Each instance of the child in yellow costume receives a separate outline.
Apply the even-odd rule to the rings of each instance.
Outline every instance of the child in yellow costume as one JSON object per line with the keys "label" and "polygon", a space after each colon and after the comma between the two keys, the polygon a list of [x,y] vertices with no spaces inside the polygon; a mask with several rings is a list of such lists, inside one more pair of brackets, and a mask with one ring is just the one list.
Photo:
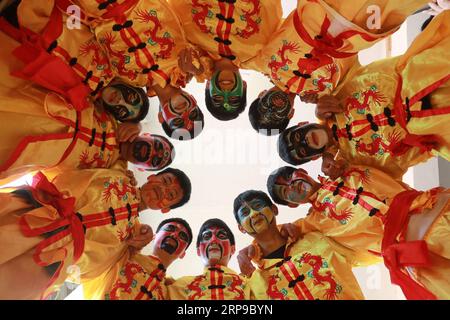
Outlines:
{"label": "child in yellow costume", "polygon": [[169,299],[176,300],[246,300],[250,299],[250,289],[245,279],[227,266],[231,257],[235,251],[235,244],[234,235],[225,222],[219,219],[211,219],[204,222],[200,228],[197,240],[197,254],[200,256],[205,267],[203,274],[194,277],[190,276],[183,277],[177,280],[168,286]]}
{"label": "child in yellow costume", "polygon": [[[292,127],[280,134],[280,156],[289,163],[296,165],[306,162],[323,154],[328,166],[323,166],[324,173],[330,176],[333,168],[341,164],[340,160],[332,162],[338,148],[339,157],[351,163],[372,166],[384,171],[395,178],[400,179],[408,168],[437,155],[449,160],[450,128],[446,125],[450,112],[450,68],[446,54],[450,47],[450,11],[445,11],[436,17],[414,41],[406,53],[399,57],[378,61],[364,67],[358,66],[351,70],[342,84],[336,91],[335,97],[327,96],[319,100],[317,107],[317,116],[328,119],[326,125],[314,124]],[[302,137],[296,142],[289,138],[296,135]]]}
{"label": "child in yellow costume", "polygon": [[205,97],[207,108],[213,116],[221,120],[230,120],[236,118],[246,107],[246,84],[242,79],[239,70],[243,63],[257,55],[271,38],[281,23],[282,9],[280,0],[254,0],[232,1],[206,0],[168,0],[180,19],[188,40],[208,53],[213,61],[213,74],[209,75],[205,93]]}
{"label": "child in yellow costume", "polygon": [[19,28],[15,28],[4,20],[0,21],[0,28],[21,43],[14,48],[13,55],[26,64],[20,68],[13,70],[15,76],[30,80],[62,95],[70,101],[79,111],[87,106],[88,97],[95,97],[99,91],[113,79],[114,75],[106,54],[96,40],[94,35],[88,26],[80,22],[80,15],[73,11],[74,15],[69,17],[61,4],[64,1],[53,1],[39,2],[26,0],[19,3],[17,10],[17,17]]}
{"label": "child in yellow costume", "polygon": [[[374,1],[360,0],[355,1],[321,0],[316,1],[304,0],[298,0],[296,9],[289,15],[275,34],[271,36],[270,42],[259,52],[258,56],[244,63],[243,67],[255,70],[268,75],[275,86],[271,89],[262,93],[252,104],[250,112],[255,114],[252,124],[255,129],[273,129],[284,130],[294,113],[294,100],[296,95],[300,95],[304,100],[309,102],[316,101],[318,96],[332,93],[345,76],[350,68],[358,61],[357,56],[358,52],[371,46],[395,32],[403,21],[411,14],[426,4],[426,0],[391,1],[385,0]],[[278,115],[279,102],[282,97],[289,102],[285,113]],[[274,132],[268,134],[278,134]]]}
{"label": "child in yellow costume", "polygon": [[[6,52],[17,44],[13,39],[0,32],[3,49],[0,54],[0,96],[2,101],[0,112],[3,123],[0,129],[4,142],[0,148],[0,180],[3,184],[29,172],[57,167],[61,170],[95,168],[109,168],[120,158],[133,162],[145,169],[161,169],[171,163],[173,154],[173,147],[167,139],[159,136],[139,135],[140,127],[137,122],[144,118],[147,113],[149,105],[146,94],[142,89],[126,86],[118,82],[112,83],[103,90],[101,98],[94,102],[89,102],[89,107],[79,111],[72,108],[71,104],[59,95],[24,80],[9,75],[9,70],[18,64]],[[125,122],[118,125],[117,120]]]}
{"label": "child in yellow costume", "polygon": [[91,281],[83,283],[84,295],[86,299],[129,300],[162,300],[167,299],[167,290],[165,284],[166,269],[170,266],[172,262],[179,258],[183,258],[186,250],[192,241],[192,232],[190,226],[185,220],[178,218],[171,218],[161,222],[156,231],[154,247],[151,255],[134,254],[128,250],[118,261],[113,267],[104,274]]}
{"label": "child in yellow costume", "polygon": [[[136,182],[121,170],[99,169],[85,169],[87,170],[67,171],[59,175],[51,182],[40,172],[34,176],[32,185],[19,188],[13,193],[0,193],[1,202],[7,204],[0,210],[1,242],[0,267],[2,277],[0,295],[5,298],[16,298],[44,296],[56,289],[67,277],[72,264],[78,268],[81,281],[94,279],[110,268],[128,250],[125,241],[133,231],[139,212],[146,209],[160,210],[164,213],[182,205],[188,201],[190,196],[190,181],[184,173],[175,169],[167,169],[155,175],[149,176],[148,181],[140,188],[135,187]],[[37,274],[35,282],[26,283],[14,282],[19,268],[28,276]],[[33,287],[36,281],[42,285]],[[29,284],[33,289],[27,288]]]}
{"label": "child in yellow costume", "polygon": [[[81,29],[89,27],[92,32],[89,36],[94,37],[95,42],[91,47],[99,48],[107,56],[106,61],[110,64],[113,76],[130,85],[141,87],[147,86],[150,95],[156,94],[160,100],[162,117],[160,117],[161,122],[167,122],[167,126],[172,130],[181,129],[187,130],[192,138],[199,134],[203,127],[203,116],[194,98],[182,89],[194,74],[201,78],[201,74],[208,69],[208,65],[195,49],[186,42],[183,31],[175,15],[165,1],[159,0],[146,1],[140,0],[106,2],[91,0],[70,1],[62,0],[55,0],[44,4],[28,1],[19,7],[19,20],[23,12],[27,13],[23,19],[28,21],[41,20],[42,11],[53,12],[44,19],[51,25],[55,24],[54,12],[62,13],[70,25],[76,14],[81,14]],[[169,107],[176,111],[178,119],[172,123],[173,118],[164,115]],[[67,33],[67,39],[71,41],[73,47],[75,43],[83,44],[76,37],[70,38],[73,33]],[[194,121],[201,123],[194,134]],[[64,62],[72,65],[77,60],[71,59]],[[88,79],[93,78],[92,72],[87,74]],[[72,11],[74,7],[78,8],[76,12]],[[99,92],[101,85],[94,92]]]}
{"label": "child in yellow costume", "polygon": [[[241,231],[248,234],[255,239],[252,246],[247,248],[247,253],[259,267],[256,271],[249,261],[250,266],[253,270],[249,283],[254,299],[293,300],[306,300],[325,299],[329,300],[342,299],[365,299],[352,272],[352,267],[354,263],[354,252],[337,243],[319,232],[313,232],[303,233],[298,240],[285,239],[277,226],[275,216],[278,212],[277,208],[264,192],[251,190],[239,195],[234,202],[234,214]],[[240,260],[241,270],[245,267]]]}
{"label": "child in yellow costume", "polygon": [[[320,184],[311,178],[304,170],[287,167],[280,168],[269,177],[267,185],[270,193],[275,202],[292,208],[308,202],[312,205],[307,217],[299,219],[296,223],[302,233],[313,231],[318,231],[357,253],[356,258],[359,265],[377,262],[383,255],[386,266],[390,269],[392,282],[400,285],[408,299],[448,299],[450,295],[449,285],[446,275],[450,269],[450,264],[447,247],[444,240],[450,229],[448,218],[450,201],[449,191],[439,187],[422,193],[411,189],[378,170],[373,168],[358,166],[353,166],[337,179],[320,179]],[[407,267],[417,267],[416,271],[419,276],[414,277],[421,285],[415,283],[408,274]]]}

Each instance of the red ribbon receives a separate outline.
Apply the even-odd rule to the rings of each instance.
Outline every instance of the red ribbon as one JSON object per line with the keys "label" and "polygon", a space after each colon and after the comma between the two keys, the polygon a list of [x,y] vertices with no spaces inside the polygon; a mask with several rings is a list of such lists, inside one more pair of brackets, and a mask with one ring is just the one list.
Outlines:
{"label": "red ribbon", "polygon": [[414,300],[435,300],[436,298],[433,294],[414,280],[403,268],[407,266],[418,267],[424,267],[430,265],[428,257],[428,250],[426,242],[422,240],[418,241],[400,242],[397,239],[407,225],[409,218],[411,203],[422,193],[415,190],[408,190],[399,194],[394,198],[386,215],[385,229],[384,236],[382,243],[382,254],[384,258],[384,262],[390,273],[391,282],[400,286],[407,299]]}
{"label": "red ribbon", "polygon": [[40,236],[46,233],[51,232],[63,227],[68,226],[67,232],[63,230],[42,241],[36,248],[35,259],[41,266],[39,256],[45,248],[63,238],[66,233],[70,232],[72,236],[74,249],[74,262],[78,261],[84,250],[85,238],[83,224],[76,214],[75,209],[75,203],[76,199],[73,197],[66,197],[58,191],[55,185],[48,181],[44,174],[38,172],[33,178],[32,186],[33,190],[33,197],[43,204],[50,205],[56,209],[61,218],[48,224],[47,226],[36,228],[31,227],[26,220],[26,215],[22,216],[20,220],[21,230],[25,236],[30,237]]}

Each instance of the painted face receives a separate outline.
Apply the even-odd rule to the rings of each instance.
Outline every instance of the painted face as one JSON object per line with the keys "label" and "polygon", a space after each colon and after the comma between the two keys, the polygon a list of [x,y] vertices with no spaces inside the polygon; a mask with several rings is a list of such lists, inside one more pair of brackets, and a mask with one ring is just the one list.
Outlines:
{"label": "painted face", "polygon": [[134,119],[139,116],[140,111],[144,103],[141,96],[136,88],[119,83],[115,83],[104,88],[102,92],[101,97],[104,103],[105,109],[113,115],[116,120],[121,121],[130,121]]}
{"label": "painted face", "polygon": [[168,102],[161,107],[161,111],[164,122],[166,122],[170,129],[174,130],[179,129],[185,129],[191,131],[194,127],[194,121],[201,121],[201,113],[199,109],[196,101],[194,97],[184,92],[179,93],[170,98]]}
{"label": "painted face", "polygon": [[171,173],[166,173],[162,174],[154,175],[148,177],[148,182],[141,187],[141,195],[145,203],[150,209],[157,210],[161,209],[168,208],[180,202],[183,197],[183,190],[177,178]]}
{"label": "painted face", "polygon": [[322,126],[314,124],[308,124],[303,126],[297,127],[286,134],[286,141],[288,142],[288,146],[291,151],[291,155],[296,159],[306,161],[314,157],[323,153],[329,141],[327,130]]}
{"label": "painted face", "polygon": [[201,241],[198,248],[198,253],[200,256],[204,265],[206,266],[213,265],[217,265],[217,264],[226,266],[228,263],[233,253],[232,244],[231,246],[230,238],[226,230],[222,228],[218,227],[212,227],[204,230],[201,235]]}
{"label": "painted face", "polygon": [[289,114],[292,108],[292,105],[288,95],[280,90],[275,89],[265,92],[260,98],[260,102],[258,107],[258,111],[260,115],[260,121],[264,124],[276,124],[281,123],[285,121],[289,118]]}
{"label": "painted face", "polygon": [[173,159],[175,152],[172,146],[166,138],[157,135],[143,134],[131,143],[121,143],[121,153],[124,158],[138,166],[138,168],[145,170],[159,170],[167,166]]}
{"label": "painted face", "polygon": [[158,252],[159,250],[163,251],[169,255],[173,255],[177,257],[183,254],[188,246],[189,240],[189,233],[185,226],[177,222],[170,222],[163,225],[155,236],[155,251]]}
{"label": "painted face", "polygon": [[212,103],[216,108],[222,108],[229,112],[233,112],[241,106],[241,102],[244,98],[244,84],[241,76],[239,72],[225,71],[217,71],[212,77],[209,87],[209,92],[211,97]]}
{"label": "painted face", "polygon": [[306,172],[301,169],[297,169],[299,170],[294,171],[291,176],[287,177],[280,176],[276,179],[275,184],[275,192],[278,197],[283,200],[296,205],[306,203],[311,195],[312,185],[310,181],[310,178]]}
{"label": "painted face", "polygon": [[261,199],[256,198],[248,202],[244,202],[238,211],[238,215],[240,224],[245,231],[249,234],[257,234],[268,229],[268,228],[273,221],[275,216],[272,209],[270,204],[265,201]]}

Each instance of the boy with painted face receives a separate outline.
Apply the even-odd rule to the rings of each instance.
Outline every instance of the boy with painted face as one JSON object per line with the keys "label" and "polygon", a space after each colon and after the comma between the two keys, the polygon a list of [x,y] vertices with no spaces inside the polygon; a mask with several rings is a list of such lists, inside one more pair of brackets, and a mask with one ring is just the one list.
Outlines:
{"label": "boy with painted face", "polygon": [[[17,187],[13,193],[6,189],[0,192],[1,203],[9,204],[0,209],[1,230],[0,245],[3,248],[0,255],[0,267],[3,275],[0,295],[7,298],[44,297],[58,288],[68,275],[68,266],[76,264],[80,269],[81,282],[94,279],[110,268],[127,250],[127,240],[139,222],[137,214],[146,209],[159,210],[164,213],[181,206],[190,200],[191,186],[188,178],[182,171],[170,168],[149,177],[147,182],[139,188],[135,187],[136,181],[123,171],[106,169],[93,169],[66,171],[58,175],[50,182],[45,175],[40,172],[34,176],[31,186]],[[16,282],[18,270],[24,273],[29,282]]]}
{"label": "boy with painted face", "polygon": [[200,228],[197,240],[197,254],[201,259],[205,269],[203,274],[195,277],[190,276],[180,278],[168,286],[170,300],[245,300],[250,298],[249,290],[244,278],[240,277],[236,272],[228,268],[227,266],[231,257],[235,252],[235,244],[234,235],[226,224],[221,219],[209,219]]}
{"label": "boy with painted face", "polygon": [[180,218],[171,218],[161,222],[157,228],[154,238],[154,244],[151,255],[133,254],[129,249],[114,266],[103,275],[89,282],[83,284],[85,299],[128,300],[164,300],[168,298],[166,286],[164,284],[167,268],[177,259],[182,259],[185,255],[186,250],[192,242],[192,232],[188,223],[184,220]]}
{"label": "boy with painted face", "polygon": [[353,255],[352,251],[340,245],[319,232],[312,232],[304,233],[296,240],[283,237],[276,223],[277,208],[266,194],[261,191],[249,190],[239,195],[234,202],[234,214],[240,230],[254,238],[251,257],[258,266],[257,270],[253,272],[249,281],[252,294],[256,299],[290,300],[339,299],[364,299],[357,282],[352,272]]}
{"label": "boy with painted face", "polygon": [[[417,37],[404,55],[375,62],[363,67],[357,65],[334,96],[324,96],[318,101],[316,114],[327,122],[323,124],[296,126],[286,130],[280,138],[280,154],[285,161],[295,165],[307,162],[323,154],[324,161],[322,168],[325,174],[336,178],[334,170],[340,167],[342,159],[351,163],[375,167],[400,180],[408,168],[437,155],[450,160],[450,134],[447,124],[450,110],[448,106],[450,77],[450,68],[445,57],[450,45],[450,11],[444,11],[430,22],[423,32]],[[288,139],[296,132],[303,132],[296,140]],[[421,81],[417,82],[417,75],[424,70],[431,70],[420,77]],[[333,160],[339,148],[338,161]]]}
{"label": "boy with painted face", "polygon": [[210,113],[216,118],[223,121],[235,119],[242,113],[246,106],[246,83],[242,78],[239,69],[244,62],[254,57],[270,39],[272,35],[277,29],[281,22],[282,10],[280,1],[264,0],[229,1],[209,0],[203,1],[179,0],[170,0],[169,2],[180,19],[188,40],[199,47],[206,51],[213,62],[212,74],[209,75],[205,93],[205,102]]}
{"label": "boy with painted face", "polygon": [[[407,299],[448,299],[450,295],[450,287],[445,279],[450,265],[445,257],[448,250],[446,245],[439,245],[449,233],[450,227],[448,220],[450,199],[449,190],[437,188],[424,192],[418,192],[399,182],[377,169],[360,166],[352,166],[335,180],[319,178],[320,183],[315,181],[303,170],[290,167],[283,167],[272,173],[267,182],[269,192],[276,203],[294,208],[302,204],[308,203],[312,205],[307,217],[297,220],[296,224],[301,232],[318,231],[357,253],[355,258],[359,264],[369,264],[378,262],[382,257],[391,274],[392,282],[401,286]],[[412,274],[405,273],[407,267],[415,267]],[[406,251],[415,252],[414,256],[406,257]],[[403,261],[400,265],[395,261]]]}
{"label": "boy with painted face", "polygon": [[[285,129],[294,111],[294,99],[297,94],[305,102],[316,102],[318,97],[332,93],[346,75],[348,71],[357,61],[358,52],[371,46],[395,32],[403,21],[411,14],[422,6],[426,5],[427,0],[413,0],[398,2],[391,2],[384,0],[369,1],[363,0],[348,2],[336,0],[321,0],[317,1],[297,0],[297,7],[283,22],[278,31],[271,36],[270,40],[256,56],[243,64],[244,68],[252,69],[267,75],[274,84],[273,88],[261,94],[253,103],[253,115],[252,126],[257,129]],[[279,100],[270,98],[275,92],[290,103],[283,104],[284,113],[280,111]],[[383,14],[376,17],[372,14],[375,7]],[[380,23],[376,26],[371,26],[370,22],[375,19]],[[271,115],[278,110],[280,114],[276,116]],[[270,109],[266,104],[270,102]]]}

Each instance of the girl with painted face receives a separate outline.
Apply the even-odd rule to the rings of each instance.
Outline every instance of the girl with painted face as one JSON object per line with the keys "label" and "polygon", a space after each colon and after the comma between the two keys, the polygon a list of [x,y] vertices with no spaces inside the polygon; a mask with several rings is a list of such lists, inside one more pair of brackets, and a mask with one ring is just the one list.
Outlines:
{"label": "girl with painted face", "polygon": [[204,222],[200,228],[197,238],[197,254],[201,259],[204,266],[204,272],[200,275],[183,277],[177,280],[169,286],[169,298],[177,300],[243,300],[250,299],[250,292],[245,279],[240,276],[234,271],[227,266],[231,257],[235,251],[235,240],[232,232],[225,222],[219,219],[211,219]]}
{"label": "girl with painted face", "polygon": [[120,147],[121,157],[135,165],[139,170],[156,171],[163,169],[171,164],[175,156],[175,150],[173,146],[167,138],[158,135],[144,134],[137,137],[137,138],[130,142],[121,143]]}
{"label": "girl with painted face", "polygon": [[[188,223],[184,220],[180,218],[171,218],[161,222],[157,228],[154,237],[154,243],[151,255],[135,254],[130,250],[114,264],[114,266],[100,277],[87,283],[83,283],[84,294],[86,299],[127,300],[166,300],[168,296],[166,287],[164,283],[166,279],[166,269],[177,259],[182,259],[192,240],[192,232]],[[149,234],[154,235],[150,228]]]}

